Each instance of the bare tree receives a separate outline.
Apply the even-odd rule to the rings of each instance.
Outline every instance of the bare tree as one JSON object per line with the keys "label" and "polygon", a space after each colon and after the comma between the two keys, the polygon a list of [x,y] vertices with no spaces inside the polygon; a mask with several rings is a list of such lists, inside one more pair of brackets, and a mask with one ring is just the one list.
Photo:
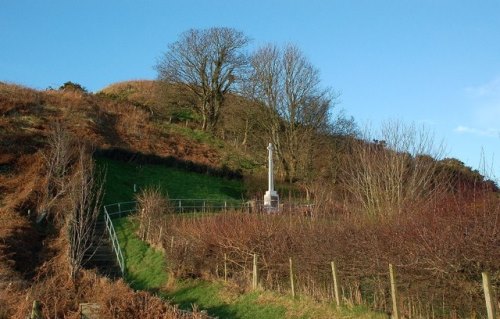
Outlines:
{"label": "bare tree", "polygon": [[48,148],[43,154],[46,174],[44,184],[45,188],[39,205],[42,216],[53,212],[56,216],[56,221],[60,219],[57,211],[53,211],[53,207],[58,203],[62,196],[66,194],[70,177],[72,163],[75,157],[74,150],[74,142],[72,137],[60,123],[56,123],[53,127],[52,131],[48,137]]}
{"label": "bare tree", "polygon": [[71,183],[71,187],[69,195],[70,205],[70,209],[67,221],[69,240],[69,251],[70,273],[73,280],[81,268],[87,260],[85,260],[86,253],[92,249],[96,223],[100,210],[103,191],[103,184],[100,176],[95,172],[95,166],[91,154],[84,145],[79,148],[78,159],[76,165],[76,169]]}
{"label": "bare tree", "polygon": [[285,174],[286,179],[292,181],[297,175],[300,163],[305,167],[310,158],[313,141],[319,132],[327,130],[329,119],[329,112],[334,98],[331,91],[320,87],[319,71],[313,66],[296,46],[288,45],[282,49],[274,45],[268,45],[257,50],[251,59],[252,71],[250,85],[248,89],[249,94],[267,108],[266,118],[262,122],[275,146],[277,155]]}
{"label": "bare tree", "polygon": [[202,116],[202,129],[211,131],[215,130],[226,95],[234,86],[237,80],[245,69],[247,65],[247,58],[243,51],[250,39],[241,32],[231,28],[210,28],[201,30],[192,29],[182,33],[179,40],[169,45],[168,50],[156,65],[159,79],[168,83],[180,84],[190,89],[198,98],[199,104],[195,106]]}

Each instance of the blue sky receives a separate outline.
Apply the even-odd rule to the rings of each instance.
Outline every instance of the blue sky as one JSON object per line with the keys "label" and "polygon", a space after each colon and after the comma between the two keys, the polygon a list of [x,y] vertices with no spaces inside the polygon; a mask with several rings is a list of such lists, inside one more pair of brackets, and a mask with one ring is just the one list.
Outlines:
{"label": "blue sky", "polygon": [[190,28],[226,26],[241,30],[254,40],[249,50],[269,42],[280,44],[291,42],[297,44],[321,72],[324,85],[341,92],[340,106],[362,126],[368,123],[375,128],[388,118],[428,125],[438,139],[445,139],[448,157],[456,157],[474,168],[479,168],[481,156],[483,152],[489,171],[500,178],[500,0],[465,1],[455,0],[330,0],[280,0],[224,1],[220,0],[154,1],[68,1],[6,0],[0,2],[0,81],[14,82],[39,89],[58,86],[67,81],[80,83],[91,91],[97,91],[114,82],[135,79],[152,79],[156,77],[153,65],[169,43],[175,41],[180,33]]}

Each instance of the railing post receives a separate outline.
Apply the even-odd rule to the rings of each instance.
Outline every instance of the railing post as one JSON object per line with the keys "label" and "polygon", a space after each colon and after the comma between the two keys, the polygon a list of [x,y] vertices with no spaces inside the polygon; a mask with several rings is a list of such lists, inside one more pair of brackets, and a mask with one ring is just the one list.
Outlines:
{"label": "railing post", "polygon": [[290,276],[290,280],[291,288],[292,298],[295,298],[295,289],[293,265],[292,257],[289,257],[289,264]]}

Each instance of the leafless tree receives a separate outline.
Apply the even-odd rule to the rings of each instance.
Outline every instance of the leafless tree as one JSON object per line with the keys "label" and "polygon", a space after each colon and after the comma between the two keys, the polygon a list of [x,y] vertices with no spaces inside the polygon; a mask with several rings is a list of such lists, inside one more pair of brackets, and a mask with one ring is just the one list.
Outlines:
{"label": "leafless tree", "polygon": [[247,92],[267,109],[266,117],[262,122],[276,148],[276,152],[287,179],[292,180],[296,177],[300,164],[305,168],[310,158],[314,138],[319,137],[317,133],[327,129],[329,121],[329,112],[333,105],[334,97],[331,90],[320,88],[320,82],[319,71],[314,67],[297,47],[293,45],[288,45],[281,49],[275,45],[270,44],[257,50],[251,59],[251,80]]}
{"label": "leafless tree", "polygon": [[70,210],[67,219],[67,223],[69,239],[69,251],[70,273],[73,280],[81,268],[85,263],[87,254],[93,247],[93,242],[95,231],[95,227],[100,210],[103,191],[102,174],[97,174],[91,153],[84,145],[78,148],[78,158],[70,189],[69,198],[70,202],[69,206]]}
{"label": "leafless tree", "polygon": [[159,61],[156,66],[160,80],[170,83],[179,84],[187,87],[198,97],[199,103],[195,106],[202,116],[202,129],[211,131],[215,130],[226,95],[234,86],[236,82],[248,65],[247,58],[243,50],[249,42],[249,38],[241,32],[231,28],[219,27],[206,29],[192,29],[182,33],[179,40],[169,45],[168,50]]}
{"label": "leafless tree", "polygon": [[51,213],[55,214],[56,220],[60,220],[59,212],[52,212],[53,208],[66,193],[71,172],[71,167],[75,157],[74,146],[74,140],[61,123],[55,123],[52,131],[48,137],[48,148],[43,154],[46,174],[44,183],[45,189],[40,200],[39,209],[41,213],[45,215]]}

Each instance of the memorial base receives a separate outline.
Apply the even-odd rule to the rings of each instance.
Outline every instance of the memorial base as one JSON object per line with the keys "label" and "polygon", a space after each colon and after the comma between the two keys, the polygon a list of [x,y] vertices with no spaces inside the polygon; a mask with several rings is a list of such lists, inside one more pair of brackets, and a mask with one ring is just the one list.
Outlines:
{"label": "memorial base", "polygon": [[265,195],[264,196],[264,208],[267,210],[271,211],[278,210],[279,208],[279,197],[276,191],[266,191]]}

